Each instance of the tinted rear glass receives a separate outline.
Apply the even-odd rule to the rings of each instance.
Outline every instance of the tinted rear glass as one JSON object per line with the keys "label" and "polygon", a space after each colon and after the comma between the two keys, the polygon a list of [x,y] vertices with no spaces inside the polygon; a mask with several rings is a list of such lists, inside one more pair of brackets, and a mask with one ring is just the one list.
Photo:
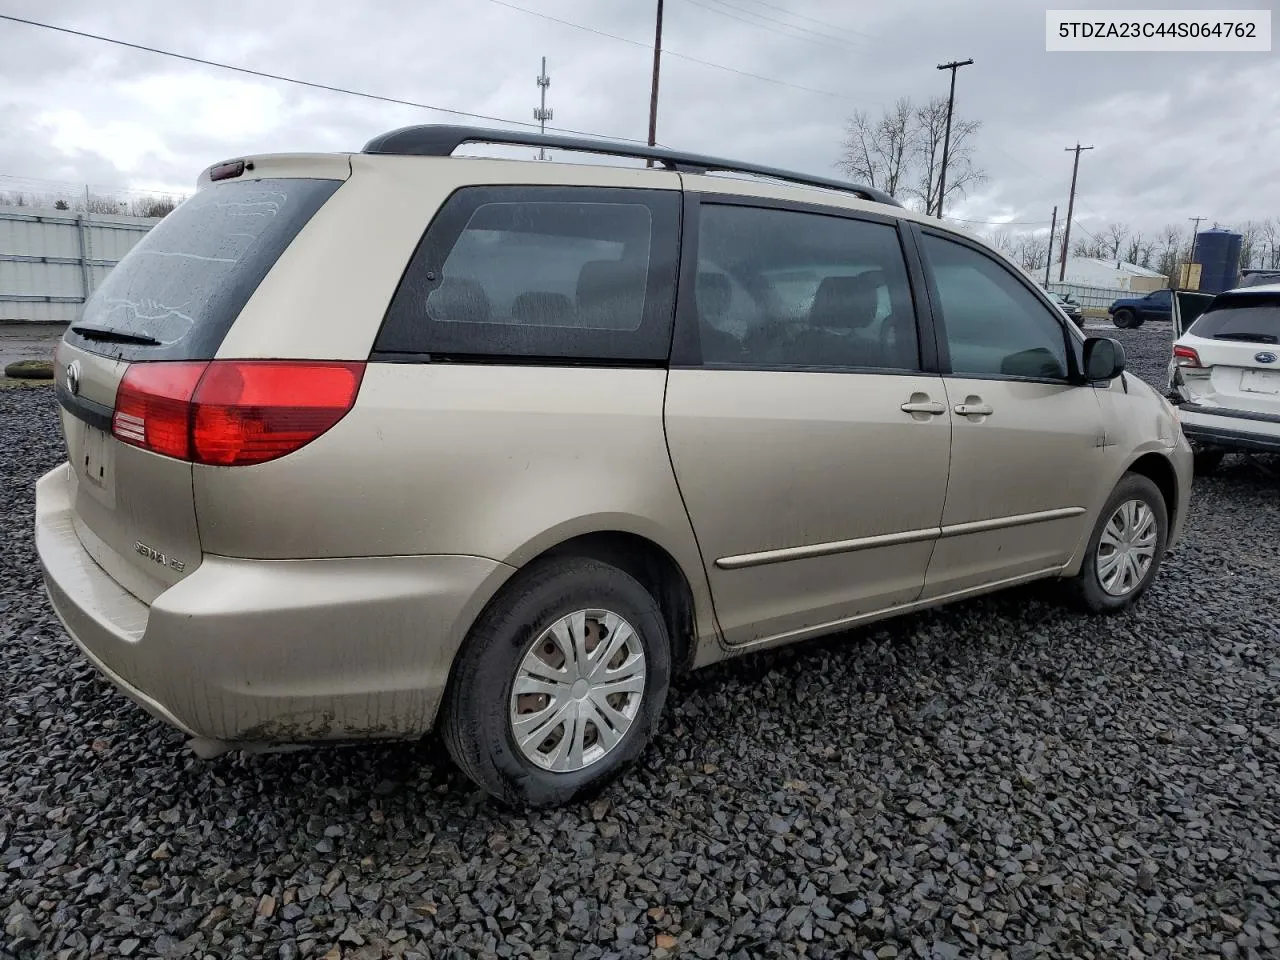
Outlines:
{"label": "tinted rear glass", "polygon": [[677,192],[625,188],[496,186],[463,188],[450,197],[424,235],[389,308],[374,351],[378,355],[415,355],[424,360],[499,360],[657,363],[669,352],[678,246],[680,196]]}
{"label": "tinted rear glass", "polygon": [[1280,283],[1280,271],[1271,271],[1244,275],[1238,286],[1244,288]]}
{"label": "tinted rear glass", "polygon": [[[211,359],[246,302],[295,236],[340,185],[342,181],[311,179],[267,179],[221,184],[199,190],[153,228],[110,272],[86,305],[82,317],[67,334],[67,340],[94,352],[130,359]],[[159,341],[156,345],[119,342],[76,331],[76,326]]]}
{"label": "tinted rear glass", "polygon": [[1200,316],[1190,328],[1189,333],[1207,339],[1222,339],[1273,344],[1280,343],[1280,297],[1273,295],[1231,297],[1214,304],[1212,308]]}

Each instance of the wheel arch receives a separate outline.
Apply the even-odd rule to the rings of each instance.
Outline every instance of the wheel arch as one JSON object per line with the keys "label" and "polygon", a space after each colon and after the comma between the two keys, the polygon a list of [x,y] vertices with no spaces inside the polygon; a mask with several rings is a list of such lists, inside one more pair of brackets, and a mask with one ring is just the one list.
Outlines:
{"label": "wheel arch", "polygon": [[1167,457],[1155,452],[1148,452],[1141,455],[1130,464],[1125,472],[1141,475],[1152,481],[1160,491],[1165,501],[1167,517],[1167,528],[1172,531],[1178,518],[1177,514],[1179,490],[1177,474],[1172,464]]}
{"label": "wheel arch", "polygon": [[676,675],[689,671],[697,660],[702,644],[720,644],[708,586],[696,544],[691,542],[694,563],[679,560],[680,546],[667,543],[667,539],[644,523],[629,523],[624,516],[610,515],[606,517],[582,518],[548,531],[517,548],[503,562],[517,570],[494,590],[467,626],[458,650],[465,644],[476,622],[506,594],[509,585],[520,578],[520,571],[559,557],[587,557],[616,567],[638,581],[657,601],[672,645],[672,668]]}
{"label": "wheel arch", "polygon": [[657,602],[665,623],[671,646],[673,672],[686,673],[693,662],[696,646],[698,606],[688,576],[670,552],[654,541],[638,534],[619,530],[601,530],[575,536],[546,549],[530,562],[537,563],[561,557],[588,557],[618,568],[639,582]]}

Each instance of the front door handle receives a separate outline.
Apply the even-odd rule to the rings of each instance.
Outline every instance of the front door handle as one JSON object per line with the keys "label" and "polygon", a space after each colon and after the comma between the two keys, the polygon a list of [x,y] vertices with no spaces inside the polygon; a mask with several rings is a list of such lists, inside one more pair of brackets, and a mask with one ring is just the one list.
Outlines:
{"label": "front door handle", "polygon": [[987,416],[993,414],[993,408],[989,405],[977,400],[977,398],[970,398],[966,403],[957,404],[954,408],[954,413],[965,416]]}
{"label": "front door handle", "polygon": [[945,406],[941,402],[933,401],[915,401],[903,403],[900,408],[904,412],[915,414],[919,414],[940,415],[945,413]]}

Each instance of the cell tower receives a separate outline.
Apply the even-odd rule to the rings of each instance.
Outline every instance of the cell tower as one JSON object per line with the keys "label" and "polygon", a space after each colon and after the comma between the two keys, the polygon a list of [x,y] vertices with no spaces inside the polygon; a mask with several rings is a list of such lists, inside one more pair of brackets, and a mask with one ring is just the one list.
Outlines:
{"label": "cell tower", "polygon": [[[540,126],[540,132],[545,134],[545,123],[553,118],[553,110],[546,106],[547,89],[552,81],[546,71],[546,58],[545,55],[542,59],[542,73],[535,79],[540,89],[540,106],[534,109],[533,113],[534,119],[538,121]],[[539,148],[538,160],[547,160],[545,149]]]}

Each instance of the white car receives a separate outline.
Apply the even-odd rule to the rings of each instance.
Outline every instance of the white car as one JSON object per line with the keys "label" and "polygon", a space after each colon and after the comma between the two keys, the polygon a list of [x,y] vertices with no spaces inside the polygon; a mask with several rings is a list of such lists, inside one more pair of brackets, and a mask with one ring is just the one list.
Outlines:
{"label": "white car", "polygon": [[1169,394],[1178,406],[1183,431],[1193,448],[1198,472],[1213,471],[1227,452],[1240,451],[1280,454],[1280,283],[1230,290],[1216,296],[1179,292],[1174,299],[1175,339],[1169,371]]}

